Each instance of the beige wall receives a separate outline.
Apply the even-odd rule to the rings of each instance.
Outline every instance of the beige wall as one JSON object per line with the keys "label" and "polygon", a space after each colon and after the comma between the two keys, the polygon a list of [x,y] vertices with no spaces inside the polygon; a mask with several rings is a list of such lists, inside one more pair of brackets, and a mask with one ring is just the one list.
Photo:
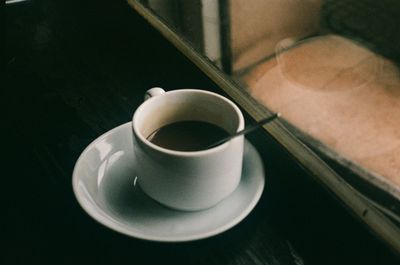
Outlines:
{"label": "beige wall", "polygon": [[249,66],[274,53],[276,43],[285,38],[306,36],[317,32],[319,28],[321,0],[230,0],[231,27],[231,44],[233,59],[233,71],[239,71]]}

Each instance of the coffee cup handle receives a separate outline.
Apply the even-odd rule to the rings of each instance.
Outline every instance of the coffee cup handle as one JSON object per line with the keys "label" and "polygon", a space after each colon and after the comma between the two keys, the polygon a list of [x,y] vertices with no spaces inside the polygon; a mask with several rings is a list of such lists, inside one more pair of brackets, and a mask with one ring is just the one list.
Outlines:
{"label": "coffee cup handle", "polygon": [[144,102],[145,101],[152,97],[158,96],[165,93],[165,90],[159,87],[155,87],[153,88],[152,88],[146,91],[144,98]]}

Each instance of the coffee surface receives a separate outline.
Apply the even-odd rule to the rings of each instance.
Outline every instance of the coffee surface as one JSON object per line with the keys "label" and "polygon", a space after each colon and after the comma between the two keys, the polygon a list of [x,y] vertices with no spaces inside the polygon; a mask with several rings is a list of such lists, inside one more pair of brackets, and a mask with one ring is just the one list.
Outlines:
{"label": "coffee surface", "polygon": [[207,147],[225,137],[229,136],[229,133],[219,126],[207,122],[199,121],[181,121],[166,125],[156,130],[146,138],[151,142],[161,147],[178,151],[198,151],[207,149]]}

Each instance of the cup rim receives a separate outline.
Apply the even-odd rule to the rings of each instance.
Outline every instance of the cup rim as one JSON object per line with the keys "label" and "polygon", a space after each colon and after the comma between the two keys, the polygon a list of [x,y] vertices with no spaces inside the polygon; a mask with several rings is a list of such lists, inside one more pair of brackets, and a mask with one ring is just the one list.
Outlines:
{"label": "cup rim", "polygon": [[[147,100],[140,105],[135,111],[132,118],[132,128],[134,133],[141,142],[152,149],[157,151],[163,153],[175,156],[183,157],[187,157],[202,156],[209,155],[220,151],[227,148],[231,144],[233,139],[214,147],[208,149],[196,151],[181,151],[169,149],[159,146],[153,143],[148,140],[138,131],[137,126],[137,121],[135,118],[138,114],[148,103],[165,94],[172,94],[185,92],[200,93],[211,95],[217,97],[230,105],[236,113],[238,117],[238,123],[236,131],[244,128],[244,119],[243,114],[239,108],[234,102],[227,98],[223,96],[216,93],[205,90],[199,89],[174,89],[166,92],[162,95],[152,97]],[[244,135],[236,137],[237,138],[243,138]]]}

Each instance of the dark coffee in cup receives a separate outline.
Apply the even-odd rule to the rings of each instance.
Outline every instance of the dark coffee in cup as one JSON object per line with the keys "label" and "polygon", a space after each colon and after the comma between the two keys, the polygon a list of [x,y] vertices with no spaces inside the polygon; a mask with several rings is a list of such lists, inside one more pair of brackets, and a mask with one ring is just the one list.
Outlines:
{"label": "dark coffee in cup", "polygon": [[168,124],[156,130],[147,137],[149,141],[161,147],[168,149],[179,151],[199,151],[204,150],[214,143],[230,135],[226,130],[214,124],[202,121],[193,121],[181,121]]}

